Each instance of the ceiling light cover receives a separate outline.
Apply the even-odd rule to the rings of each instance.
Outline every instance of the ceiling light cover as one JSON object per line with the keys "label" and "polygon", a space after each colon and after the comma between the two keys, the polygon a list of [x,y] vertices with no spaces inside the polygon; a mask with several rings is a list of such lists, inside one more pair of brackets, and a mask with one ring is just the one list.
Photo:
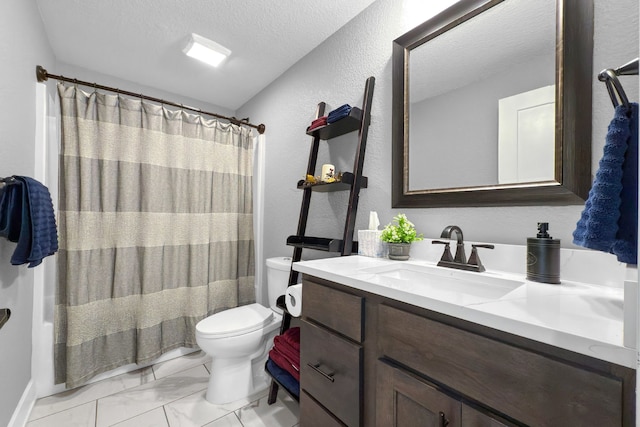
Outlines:
{"label": "ceiling light cover", "polygon": [[185,54],[215,67],[216,67],[227,57],[231,54],[232,51],[213,41],[194,33],[192,33],[186,46],[183,50]]}

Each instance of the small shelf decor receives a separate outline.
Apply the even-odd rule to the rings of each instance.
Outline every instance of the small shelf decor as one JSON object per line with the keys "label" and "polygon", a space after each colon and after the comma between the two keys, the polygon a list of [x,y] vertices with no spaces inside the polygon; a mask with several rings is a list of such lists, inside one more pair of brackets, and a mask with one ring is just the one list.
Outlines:
{"label": "small shelf decor", "polygon": [[412,241],[423,241],[423,233],[418,234],[413,223],[408,220],[405,214],[399,214],[393,218],[393,222],[386,225],[382,231],[381,240],[388,243],[388,258],[395,260],[408,260]]}

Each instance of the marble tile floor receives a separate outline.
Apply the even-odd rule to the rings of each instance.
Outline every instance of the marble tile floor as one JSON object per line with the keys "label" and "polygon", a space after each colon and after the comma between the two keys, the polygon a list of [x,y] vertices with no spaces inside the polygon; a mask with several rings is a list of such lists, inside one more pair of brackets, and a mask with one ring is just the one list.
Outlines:
{"label": "marble tile floor", "polygon": [[289,427],[298,426],[298,403],[281,391],[274,405],[267,405],[267,391],[224,405],[214,405],[204,400],[209,376],[210,359],[202,352],[196,352],[146,368],[107,379],[72,390],[40,399],[35,404],[26,427],[105,427],[109,426],[126,427],[202,427]]}

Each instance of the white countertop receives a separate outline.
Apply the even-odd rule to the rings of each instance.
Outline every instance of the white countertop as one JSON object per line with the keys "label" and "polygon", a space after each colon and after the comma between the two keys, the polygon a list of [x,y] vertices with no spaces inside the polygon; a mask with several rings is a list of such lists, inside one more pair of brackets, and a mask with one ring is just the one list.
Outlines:
{"label": "white countertop", "polygon": [[[636,365],[636,350],[623,346],[623,289],[568,281],[563,280],[561,286],[527,281],[523,275],[488,271],[482,273],[468,272],[438,267],[432,262],[411,260],[406,261],[355,256],[329,258],[293,263],[294,270],[361,290],[517,335],[634,369]],[[441,293],[423,286],[411,285],[395,286],[392,279],[371,273],[379,270],[392,269],[400,264],[407,268],[434,268],[444,275],[449,273],[481,281],[483,276],[487,278],[500,278],[521,283],[503,295],[497,295],[489,290],[484,295],[483,284],[478,284],[479,291],[465,294],[445,290]]]}

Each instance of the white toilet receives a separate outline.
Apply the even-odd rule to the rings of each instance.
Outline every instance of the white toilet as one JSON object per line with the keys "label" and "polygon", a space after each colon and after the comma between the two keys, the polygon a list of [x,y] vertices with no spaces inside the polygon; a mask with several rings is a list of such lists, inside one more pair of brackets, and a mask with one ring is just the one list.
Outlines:
{"label": "white toilet", "polygon": [[264,371],[264,366],[273,343],[273,339],[279,331],[283,312],[276,307],[277,298],[285,293],[288,283],[291,264],[291,257],[278,257],[266,259],[269,308],[256,303],[229,309],[215,314],[200,321],[196,326],[196,340],[200,348],[212,358],[211,373],[206,398],[212,404],[223,404],[238,400],[265,389],[269,383],[269,378]]}

